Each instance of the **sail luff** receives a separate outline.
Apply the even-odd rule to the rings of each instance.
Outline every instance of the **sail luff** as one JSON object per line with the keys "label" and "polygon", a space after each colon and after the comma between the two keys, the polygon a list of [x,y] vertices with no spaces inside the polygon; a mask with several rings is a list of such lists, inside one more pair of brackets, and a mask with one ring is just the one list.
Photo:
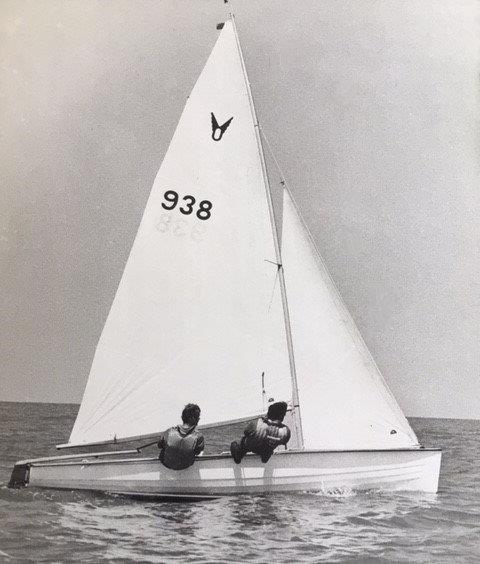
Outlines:
{"label": "sail luff", "polygon": [[285,326],[287,346],[288,351],[292,384],[292,420],[294,428],[295,440],[296,445],[301,448],[304,446],[296,371],[293,343],[287,297],[281,254],[281,247],[275,218],[275,214],[262,141],[259,128],[259,124],[246,67],[233,13],[230,15],[242,68],[244,78],[254,125],[256,139],[258,148],[268,207],[274,242],[276,258],[278,266],[278,274],[280,286]]}

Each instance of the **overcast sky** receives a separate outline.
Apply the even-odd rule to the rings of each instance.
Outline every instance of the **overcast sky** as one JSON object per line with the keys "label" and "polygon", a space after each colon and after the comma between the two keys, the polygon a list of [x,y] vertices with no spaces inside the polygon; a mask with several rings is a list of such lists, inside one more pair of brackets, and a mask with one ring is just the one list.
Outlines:
{"label": "overcast sky", "polygon": [[[259,118],[301,210],[338,287],[388,383],[407,415],[480,418],[480,277],[479,116],[480,4],[474,1],[245,0],[228,4],[234,9]],[[95,0],[3,0],[0,5],[0,133],[1,185],[0,196],[0,400],[79,402],[97,343],[139,223],[152,184],[187,97],[217,37],[216,23],[226,18],[223,0],[173,1]],[[274,188],[280,178],[272,167],[271,178]]]}

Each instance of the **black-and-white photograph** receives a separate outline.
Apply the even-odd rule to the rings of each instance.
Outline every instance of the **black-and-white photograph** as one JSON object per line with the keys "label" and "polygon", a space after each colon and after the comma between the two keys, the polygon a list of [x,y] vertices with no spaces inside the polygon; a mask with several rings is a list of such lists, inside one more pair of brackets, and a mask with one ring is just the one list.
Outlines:
{"label": "black-and-white photograph", "polygon": [[449,564],[480,562],[480,4],[479,0],[4,0],[0,1],[0,167],[0,562],[238,562],[267,563],[354,562]]}

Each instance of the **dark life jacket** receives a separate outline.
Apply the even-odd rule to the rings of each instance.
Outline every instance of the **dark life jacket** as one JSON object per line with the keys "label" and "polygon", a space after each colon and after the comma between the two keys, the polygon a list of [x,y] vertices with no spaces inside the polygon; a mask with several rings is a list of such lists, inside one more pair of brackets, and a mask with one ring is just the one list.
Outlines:
{"label": "dark life jacket", "polygon": [[193,465],[195,461],[195,456],[204,450],[204,438],[195,429],[195,427],[190,427],[186,425],[180,425],[168,429],[159,441],[158,446],[160,450],[159,458],[166,467],[175,470],[180,470],[185,469]]}
{"label": "dark life jacket", "polygon": [[244,432],[245,437],[244,441],[245,446],[248,450],[258,454],[262,454],[272,452],[278,445],[286,445],[290,438],[290,429],[280,421],[271,420],[266,417],[262,417],[257,420],[250,423],[247,427]]}

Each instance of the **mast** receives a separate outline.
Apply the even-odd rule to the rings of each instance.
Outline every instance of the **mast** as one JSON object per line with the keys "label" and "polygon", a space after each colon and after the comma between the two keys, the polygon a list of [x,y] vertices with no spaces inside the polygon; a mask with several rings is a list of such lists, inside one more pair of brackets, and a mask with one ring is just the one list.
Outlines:
{"label": "mast", "polygon": [[260,133],[258,120],[255,108],[242,50],[240,43],[233,13],[229,13],[232,24],[240,59],[254,125],[255,135],[257,143],[269,212],[274,242],[283,309],[290,369],[292,384],[292,399],[293,407],[292,416],[295,436],[297,444],[302,448],[304,444],[303,438],[296,371],[290,320],[286,289],[281,253],[281,249],[270,187],[264,153],[263,145]]}

